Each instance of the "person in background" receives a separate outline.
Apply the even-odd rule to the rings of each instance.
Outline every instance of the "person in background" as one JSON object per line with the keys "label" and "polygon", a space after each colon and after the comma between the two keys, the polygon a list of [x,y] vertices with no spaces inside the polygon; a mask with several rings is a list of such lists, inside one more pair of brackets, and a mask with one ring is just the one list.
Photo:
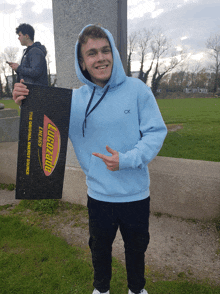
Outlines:
{"label": "person in background", "polygon": [[9,66],[16,71],[17,75],[17,79],[18,83],[22,78],[26,82],[35,84],[44,85],[48,86],[47,67],[46,57],[47,51],[44,45],[39,42],[34,42],[34,33],[35,33],[34,29],[31,25],[23,23],[19,25],[16,29],[16,33],[19,37],[18,38],[22,46],[28,47],[24,51],[23,56],[21,60],[21,64],[13,63],[15,62],[8,61]]}
{"label": "person in background", "polygon": [[[101,27],[93,25],[87,25],[81,32],[75,48],[75,65],[77,76],[85,85],[73,91],[71,109],[69,129],[69,135],[79,162],[86,176],[89,219],[89,244],[91,251],[94,270],[94,289],[93,294],[109,294],[112,271],[111,265],[112,259],[112,245],[118,229],[120,229],[124,242],[129,294],[147,294],[145,288],[145,252],[149,244],[150,184],[148,165],[158,153],[167,134],[167,130],[155,99],[149,87],[139,79],[126,76],[111,33],[107,30]],[[14,88],[13,99],[19,105],[28,93],[26,86],[21,83],[17,83]]]}

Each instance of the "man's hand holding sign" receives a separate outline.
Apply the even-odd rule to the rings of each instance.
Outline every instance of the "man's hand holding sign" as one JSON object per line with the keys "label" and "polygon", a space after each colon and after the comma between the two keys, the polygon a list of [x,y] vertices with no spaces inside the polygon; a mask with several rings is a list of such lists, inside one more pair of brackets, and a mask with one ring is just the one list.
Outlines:
{"label": "man's hand holding sign", "polygon": [[26,97],[29,93],[29,90],[28,90],[26,85],[22,84],[25,82],[23,81],[25,80],[21,79],[20,83],[16,83],[14,86],[13,95],[13,99],[17,105],[21,106],[22,102],[22,100],[26,98]]}

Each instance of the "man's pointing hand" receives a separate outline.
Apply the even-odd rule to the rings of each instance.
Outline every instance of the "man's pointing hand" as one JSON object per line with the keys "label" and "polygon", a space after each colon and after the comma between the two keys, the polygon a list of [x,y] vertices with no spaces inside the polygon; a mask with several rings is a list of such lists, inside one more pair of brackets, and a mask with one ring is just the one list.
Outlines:
{"label": "man's pointing hand", "polygon": [[116,171],[119,170],[119,152],[116,152],[118,151],[112,149],[108,146],[106,146],[106,150],[113,155],[111,156],[107,156],[100,153],[91,153],[95,156],[98,157],[103,160],[106,165],[108,170],[112,171]]}

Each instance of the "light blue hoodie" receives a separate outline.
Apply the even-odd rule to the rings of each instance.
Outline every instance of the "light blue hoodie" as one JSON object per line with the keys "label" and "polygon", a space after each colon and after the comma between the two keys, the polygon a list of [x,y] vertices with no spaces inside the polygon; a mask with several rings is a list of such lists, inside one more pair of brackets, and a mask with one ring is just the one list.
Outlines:
{"label": "light blue hoodie", "polygon": [[[75,54],[75,65],[77,76],[85,85],[78,89],[73,91],[69,135],[79,162],[86,176],[86,181],[88,188],[88,195],[97,200],[108,202],[128,202],[142,200],[148,197],[150,193],[149,190],[150,181],[148,168],[148,164],[158,153],[161,148],[167,133],[167,130],[155,99],[150,89],[139,79],[128,77],[125,74],[119,54],[117,50],[112,36],[108,30],[103,29],[107,35],[112,49],[113,59],[113,67],[111,77],[107,84],[103,88],[89,81],[83,74],[80,68],[77,54],[78,42],[76,43]],[[112,155],[106,151],[106,145],[119,152],[119,171],[109,171],[103,161],[92,154],[94,151],[108,156]],[[91,114],[86,118],[86,126],[84,122],[86,109],[95,87],[95,92],[89,112],[99,100],[108,87],[109,87],[104,98]]]}

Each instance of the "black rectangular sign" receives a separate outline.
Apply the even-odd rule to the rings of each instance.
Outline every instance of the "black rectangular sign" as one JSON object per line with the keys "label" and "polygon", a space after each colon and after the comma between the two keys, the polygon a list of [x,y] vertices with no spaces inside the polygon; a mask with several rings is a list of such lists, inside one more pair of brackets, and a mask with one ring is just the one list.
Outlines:
{"label": "black rectangular sign", "polygon": [[63,186],[68,138],[72,90],[68,89],[35,85],[25,83],[29,90],[29,95],[23,101],[21,109],[19,135],[17,168],[16,191],[15,199],[61,199]]}

